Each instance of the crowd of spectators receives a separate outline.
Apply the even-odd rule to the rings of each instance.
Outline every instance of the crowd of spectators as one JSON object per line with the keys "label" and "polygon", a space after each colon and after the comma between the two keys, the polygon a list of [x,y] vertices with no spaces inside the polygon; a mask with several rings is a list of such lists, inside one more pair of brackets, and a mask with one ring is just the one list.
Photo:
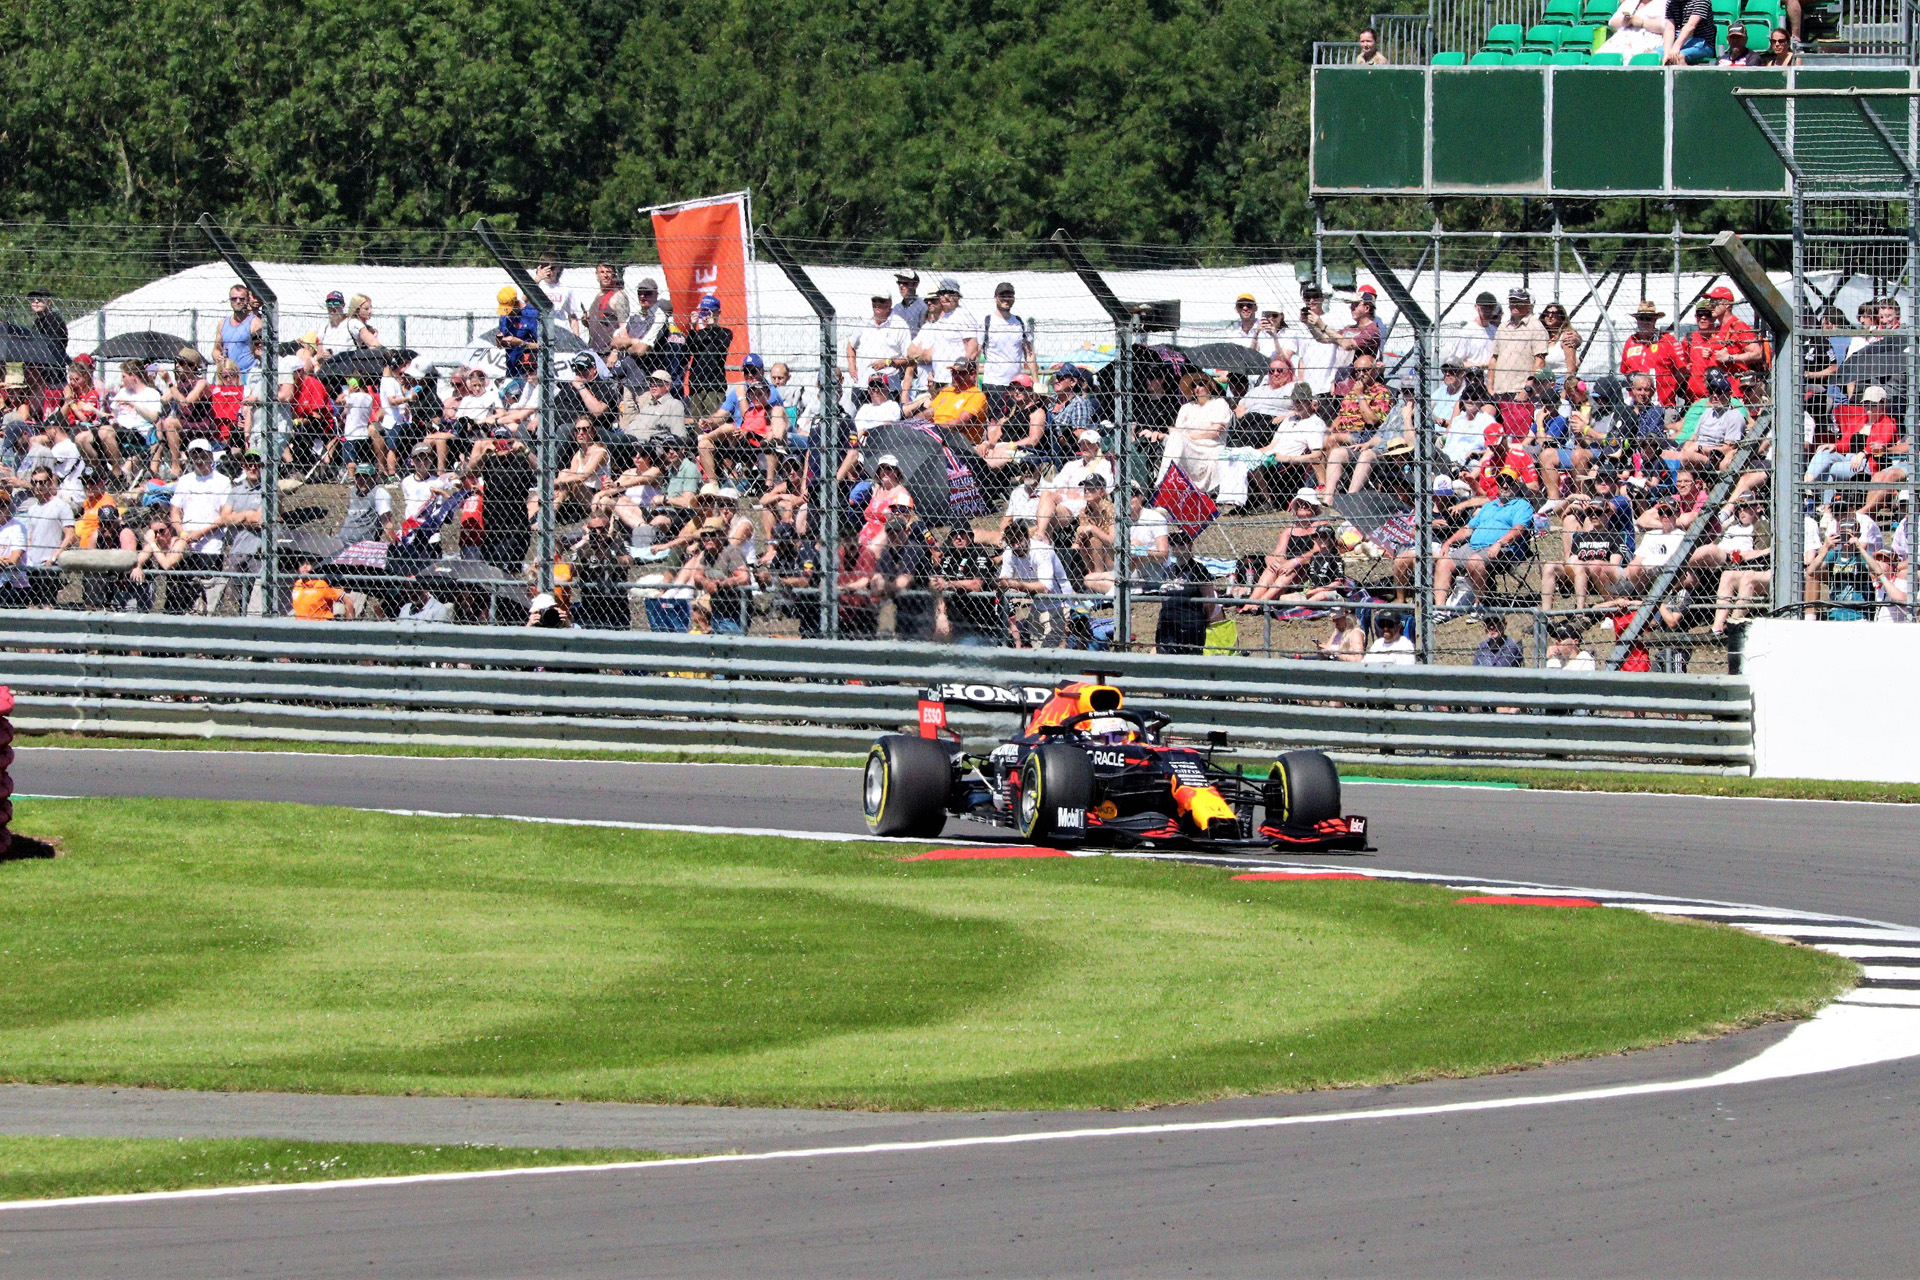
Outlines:
{"label": "crowd of spectators", "polygon": [[[753,353],[729,364],[738,321],[710,294],[676,310],[644,277],[630,296],[614,263],[601,263],[591,297],[560,287],[556,263],[535,270],[580,346],[559,365],[547,413],[556,531],[555,590],[533,596],[543,449],[537,314],[511,286],[498,291],[496,328],[452,368],[385,346],[368,296],[327,294],[324,322],[286,345],[267,389],[259,308],[244,286],[232,289],[213,362],[189,346],[169,360],[118,362],[113,385],[85,354],[63,369],[9,368],[0,474],[12,492],[12,519],[0,527],[0,605],[216,611],[231,590],[231,607],[304,616],[527,621],[539,625],[815,634],[832,566],[840,633],[987,644],[1099,647],[1148,639],[1115,614],[1124,506],[1129,579],[1163,652],[1200,652],[1247,615],[1331,619],[1317,652],[1339,660],[1399,661],[1412,651],[1400,619],[1418,578],[1411,517],[1421,423],[1431,429],[1435,506],[1431,602],[1441,619],[1503,604],[1570,605],[1621,628],[1693,533],[1663,626],[1724,631],[1768,595],[1772,572],[1765,449],[1743,452],[1766,400],[1771,353],[1722,287],[1707,290],[1684,330],[1643,301],[1616,368],[1603,368],[1559,301],[1479,293],[1471,319],[1445,348],[1437,389],[1417,388],[1388,349],[1370,286],[1339,300],[1308,283],[1295,320],[1242,294],[1220,331],[1248,357],[1224,377],[1168,348],[1136,357],[1132,424],[1118,428],[1112,375],[1069,362],[1042,368],[1011,282],[976,313],[956,280],[900,272],[846,339],[843,446],[825,455],[819,394]],[[1902,362],[1873,336],[1810,344],[1807,482],[1901,481],[1911,453]],[[1907,539],[1893,490],[1835,490],[1807,509],[1805,587],[1836,616],[1904,616]],[[262,599],[262,433],[270,400],[291,428],[278,461],[283,506],[310,486],[326,523],[283,545],[283,599]],[[1475,662],[1516,666],[1525,653],[1491,613]],[[1870,332],[1899,329],[1899,304],[1875,298],[1858,315]],[[42,298],[33,323],[65,342],[65,324]],[[1585,634],[1576,617],[1554,621],[1551,647]],[[830,492],[843,516],[835,539],[821,526]],[[1723,504],[1708,508],[1715,481],[1738,467]]]}

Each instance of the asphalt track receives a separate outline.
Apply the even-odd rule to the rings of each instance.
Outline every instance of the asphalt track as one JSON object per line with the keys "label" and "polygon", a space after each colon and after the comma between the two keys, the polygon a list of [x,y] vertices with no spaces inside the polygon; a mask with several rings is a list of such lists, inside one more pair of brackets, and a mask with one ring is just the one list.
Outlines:
{"label": "asphalt track", "polygon": [[[0,1215],[0,1275],[1044,1275],[1455,1274],[1912,1275],[1920,1258],[1920,1058],[1819,1075],[1551,1106],[1306,1124],[449,1183],[29,1210]],[[1356,785],[1348,806],[1369,813],[1381,853],[1351,859],[1355,866],[1439,871],[1756,903],[1920,925],[1920,808]],[[13,769],[21,793],[278,799],[368,807],[856,832],[857,774],[807,769],[26,749]],[[650,1133],[681,1149],[769,1150],[1141,1123],[1143,1116],[883,1116],[749,1112],[707,1117],[683,1108],[473,1107],[381,1111],[416,1100],[274,1100],[37,1090],[0,1099],[0,1126],[25,1131],[253,1132],[272,1122],[313,1132],[508,1134],[583,1145]],[[1698,1076],[1751,1056],[1780,1036],[1769,1029],[1718,1042],[1475,1081],[1162,1109],[1147,1122],[1288,1115],[1486,1099]]]}

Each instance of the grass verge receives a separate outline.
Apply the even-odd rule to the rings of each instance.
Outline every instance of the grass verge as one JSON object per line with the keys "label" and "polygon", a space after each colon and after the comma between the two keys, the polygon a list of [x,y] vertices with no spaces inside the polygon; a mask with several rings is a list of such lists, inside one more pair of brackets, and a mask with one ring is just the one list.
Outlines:
{"label": "grass verge", "polygon": [[278,804],[152,800],[22,801],[15,825],[63,844],[64,858],[0,863],[0,1080],[340,1093],[486,1094],[631,1101],[949,1109],[1127,1107],[1228,1095],[1471,1074],[1668,1042],[1809,1012],[1854,980],[1850,962],[1727,929],[1615,910],[1459,906],[1447,889],[1386,881],[1235,882],[1225,870],[1107,858],[900,862],[905,846],[611,831],[484,820],[436,820]]}
{"label": "grass verge", "polygon": [[[1344,775],[1372,781],[1476,782],[1533,790],[1637,793],[1920,804],[1920,784],[1839,780],[1750,778],[1631,772],[1519,769],[1484,766],[1404,766],[1370,762],[1342,766]],[[828,767],[860,767],[863,758],[849,755],[693,750],[587,752],[565,749],[372,744],[224,738],[113,737],[61,732],[18,736],[18,746],[165,749],[193,751],[313,752],[331,754],[373,754],[434,758],[525,758],[684,763],[812,765]]]}
{"label": "grass verge", "polygon": [[306,1142],[271,1139],[134,1139],[0,1135],[0,1200],[43,1199],[187,1189],[562,1165],[615,1163],[664,1158],[657,1152],[600,1149],[513,1148],[492,1146]]}

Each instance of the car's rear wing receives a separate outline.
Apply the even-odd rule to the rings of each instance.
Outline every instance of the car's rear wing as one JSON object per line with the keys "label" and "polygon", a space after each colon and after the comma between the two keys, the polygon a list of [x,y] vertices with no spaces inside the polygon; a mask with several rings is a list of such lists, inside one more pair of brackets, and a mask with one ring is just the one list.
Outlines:
{"label": "car's rear wing", "polygon": [[1041,686],[1004,686],[950,682],[924,688],[919,704],[919,732],[922,737],[931,738],[939,737],[943,730],[957,738],[957,733],[947,729],[946,711],[947,705],[957,705],[976,710],[1003,711],[1022,716],[1032,709],[1045,704],[1054,693],[1054,688]]}

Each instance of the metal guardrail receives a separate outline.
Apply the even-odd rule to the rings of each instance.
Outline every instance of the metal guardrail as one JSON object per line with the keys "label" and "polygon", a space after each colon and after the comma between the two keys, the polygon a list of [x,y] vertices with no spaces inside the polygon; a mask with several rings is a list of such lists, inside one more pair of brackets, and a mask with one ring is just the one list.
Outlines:
{"label": "metal guardrail", "polygon": [[[0,647],[21,730],[614,750],[699,748],[863,752],[873,736],[914,722],[919,691],[927,683],[1052,684],[1092,665],[1123,684],[1135,704],[1168,715],[1178,733],[1228,730],[1236,742],[1273,748],[1304,746],[1405,762],[1475,759],[1511,764],[1746,773],[1752,762],[1751,700],[1746,682],[1735,677],[1579,672],[971,648],[918,644],[374,623],[309,623],[283,619],[166,617],[38,611],[0,615]],[[1010,716],[954,709],[950,722],[972,742],[987,743],[1011,728]]]}

